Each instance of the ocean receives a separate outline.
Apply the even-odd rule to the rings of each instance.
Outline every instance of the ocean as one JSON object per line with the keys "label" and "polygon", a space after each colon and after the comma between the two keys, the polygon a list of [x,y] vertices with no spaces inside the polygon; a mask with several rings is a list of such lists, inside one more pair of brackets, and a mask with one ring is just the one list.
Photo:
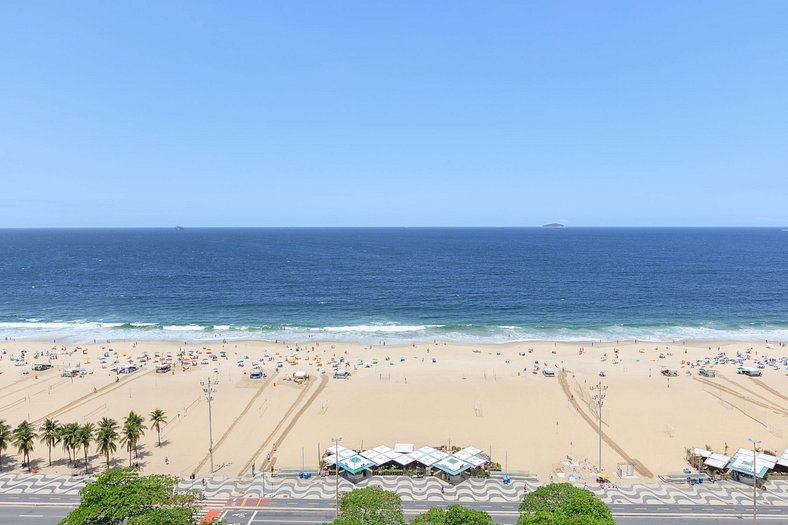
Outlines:
{"label": "ocean", "polygon": [[70,341],[163,339],[185,341],[224,339],[337,340],[375,343],[438,340],[497,342],[530,340],[647,339],[788,339],[788,232],[777,228],[750,229],[672,228],[441,228],[173,229],[102,229],[0,230],[0,337]]}

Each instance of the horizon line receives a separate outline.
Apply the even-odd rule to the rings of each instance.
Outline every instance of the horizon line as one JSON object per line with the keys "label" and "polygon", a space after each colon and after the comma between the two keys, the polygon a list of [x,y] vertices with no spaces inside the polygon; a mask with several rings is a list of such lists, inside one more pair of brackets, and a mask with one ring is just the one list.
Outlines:
{"label": "horizon line", "polygon": [[176,225],[172,226],[0,226],[0,231],[9,230],[151,230],[222,229],[312,229],[316,230],[341,229],[543,229],[550,230],[573,229],[788,229],[788,226],[740,225],[581,225],[573,226],[561,224],[560,226],[550,226],[557,223],[550,223],[546,225],[413,225],[406,226],[398,225],[347,226],[286,225],[274,226],[240,226],[236,225],[214,226],[197,225],[193,226]]}

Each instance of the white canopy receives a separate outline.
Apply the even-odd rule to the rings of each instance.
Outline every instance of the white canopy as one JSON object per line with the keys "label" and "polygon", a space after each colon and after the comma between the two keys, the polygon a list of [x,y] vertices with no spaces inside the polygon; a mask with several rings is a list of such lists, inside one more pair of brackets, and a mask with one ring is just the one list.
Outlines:
{"label": "white canopy", "polygon": [[709,457],[712,453],[711,451],[705,449],[701,449],[696,447],[692,449],[691,453],[695,456],[699,456],[705,458]]}
{"label": "white canopy", "polygon": [[414,444],[396,443],[394,449],[394,451],[401,453],[407,454],[413,452],[414,448]]}
{"label": "white canopy", "polygon": [[426,466],[431,466],[440,461],[450,456],[446,453],[439,451],[430,447],[423,447],[426,449],[431,449],[431,452],[424,453],[418,454],[421,452],[425,452],[421,449],[410,455],[415,456],[415,457],[418,462]]}
{"label": "white canopy", "polygon": [[704,462],[704,464],[710,467],[720,469],[724,469],[730,461],[730,457],[722,454],[717,453],[713,453],[708,456]]}
{"label": "white canopy", "polygon": [[327,447],[326,451],[332,454],[336,454],[338,450],[339,451],[343,451],[348,449],[340,445],[333,445],[335,446]]}
{"label": "white canopy", "polygon": [[777,460],[777,464],[786,467],[788,467],[788,449],[787,447],[781,457]]}
{"label": "white canopy", "polygon": [[756,457],[751,449],[740,448],[729,463],[728,468],[732,469],[745,474],[753,475],[753,459],[755,459],[755,468],[757,468],[756,477],[763,477],[767,471],[773,469],[777,462],[777,457],[758,452]]}
{"label": "white canopy", "polygon": [[404,466],[414,462],[416,458],[413,458],[411,454],[402,454],[395,458],[394,457],[394,461],[399,464]]}
{"label": "white canopy", "polygon": [[361,457],[362,456],[370,461],[376,465],[374,466],[379,466],[389,461],[389,460],[385,454],[381,454],[377,452],[373,449],[371,449],[361,453]]}

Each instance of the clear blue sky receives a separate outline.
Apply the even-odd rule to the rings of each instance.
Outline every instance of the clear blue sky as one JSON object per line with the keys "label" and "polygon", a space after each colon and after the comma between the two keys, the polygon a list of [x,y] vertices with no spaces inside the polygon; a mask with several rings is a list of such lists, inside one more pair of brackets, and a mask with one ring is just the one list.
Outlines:
{"label": "clear blue sky", "polygon": [[0,3],[0,227],[79,226],[217,226],[536,225],[556,221],[572,225],[741,225],[788,226],[788,1],[515,2],[298,2],[37,2],[17,0]]}

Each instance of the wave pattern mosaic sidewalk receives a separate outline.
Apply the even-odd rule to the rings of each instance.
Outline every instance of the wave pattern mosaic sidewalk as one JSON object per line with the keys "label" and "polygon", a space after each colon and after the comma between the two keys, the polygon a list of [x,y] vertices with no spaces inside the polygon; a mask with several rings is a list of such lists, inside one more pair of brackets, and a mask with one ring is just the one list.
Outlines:
{"label": "wave pattern mosaic sidewalk", "polygon": [[[435,478],[417,479],[401,477],[375,477],[355,485],[340,479],[339,489],[343,492],[359,487],[376,486],[396,492],[405,500],[464,503],[481,501],[498,502],[518,502],[526,489],[530,492],[538,488],[539,484],[517,480],[506,486],[498,480],[469,480],[455,487]],[[751,488],[731,481],[717,483],[692,486],[659,484],[642,484],[604,489],[594,486],[587,487],[608,504],[695,504],[708,505],[749,504],[752,500]],[[316,499],[329,500],[334,498],[336,488],[334,478],[320,478],[309,480],[286,478],[206,478],[204,486],[201,480],[185,480],[178,486],[182,489],[201,489],[207,498],[215,501],[238,497],[267,498]],[[77,495],[84,484],[85,479],[66,476],[14,474],[0,476],[0,494],[36,494]],[[758,492],[759,504],[788,506],[788,481],[767,482],[767,490]]]}

